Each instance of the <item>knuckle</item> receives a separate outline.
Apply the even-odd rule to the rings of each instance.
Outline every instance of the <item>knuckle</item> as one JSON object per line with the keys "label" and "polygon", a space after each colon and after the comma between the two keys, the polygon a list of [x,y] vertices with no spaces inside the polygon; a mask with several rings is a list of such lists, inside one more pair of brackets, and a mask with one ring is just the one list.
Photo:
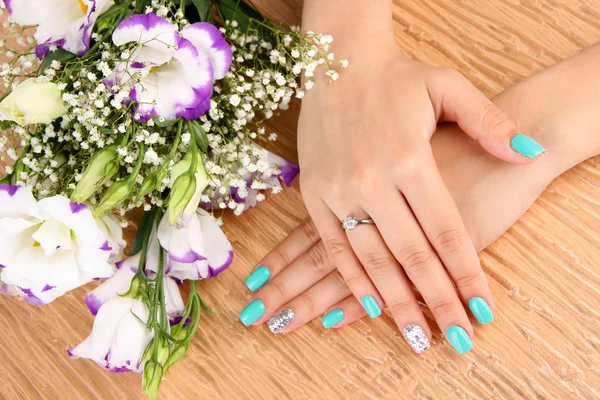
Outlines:
{"label": "knuckle", "polygon": [[396,302],[389,306],[392,315],[395,319],[400,318],[404,316],[409,315],[414,312],[414,303],[409,300],[404,300],[402,301]]}
{"label": "knuckle", "polygon": [[470,287],[479,287],[481,282],[480,277],[481,279],[481,273],[475,269],[465,271],[465,272],[455,277],[454,276],[454,281],[457,287],[461,288]]}
{"label": "knuckle", "polygon": [[405,248],[402,252],[402,264],[404,268],[408,272],[416,275],[420,275],[427,272],[430,266],[433,255],[431,251],[423,246],[419,245],[415,245]]}
{"label": "knuckle", "polygon": [[449,229],[451,230],[446,230],[439,234],[434,241],[434,246],[439,253],[446,254],[453,253],[461,249],[464,242],[464,238],[460,231],[453,229]]}
{"label": "knuckle", "polygon": [[326,271],[329,264],[326,252],[323,246],[315,245],[308,251],[307,256],[311,267],[315,269],[317,273],[321,274],[321,273]]}
{"label": "knuckle", "polygon": [[291,261],[291,257],[288,255],[286,251],[282,249],[280,245],[277,245],[273,250],[273,254],[279,261],[283,266],[287,266],[289,265]]}
{"label": "knuckle", "polygon": [[313,315],[316,308],[316,304],[315,300],[310,292],[307,292],[304,297],[303,301],[305,310],[308,313],[305,315]]}
{"label": "knuckle", "polygon": [[348,288],[348,284],[347,282],[342,275],[338,272],[336,272],[335,275],[335,282],[338,288],[343,290],[347,290]]}
{"label": "knuckle", "polygon": [[354,272],[356,273],[351,273],[344,276],[343,277],[347,286],[350,288],[360,288],[363,283],[365,278],[362,274]]}
{"label": "knuckle", "polygon": [[320,237],[317,230],[313,220],[309,219],[302,227],[304,235],[305,235],[309,240],[314,241],[318,240]]}
{"label": "knuckle", "polygon": [[274,289],[273,290],[278,297],[282,298],[286,298],[287,292],[287,290],[284,285],[282,280],[276,279],[274,279],[269,286]]}
{"label": "knuckle", "polygon": [[401,182],[409,184],[418,184],[422,177],[425,170],[423,163],[423,160],[427,158],[422,156],[422,150],[414,149],[406,152],[394,166],[391,173]]}
{"label": "knuckle", "polygon": [[497,107],[491,103],[486,103],[483,108],[482,126],[486,132],[495,131],[493,130],[499,129],[505,126],[508,127],[512,124],[506,115]]}
{"label": "knuckle", "polygon": [[349,244],[345,240],[336,238],[329,238],[324,241],[325,247],[333,257],[344,255],[349,249]]}
{"label": "knuckle", "polygon": [[391,270],[391,268],[395,261],[391,255],[378,253],[368,253],[363,256],[365,270],[370,271],[368,272],[374,276],[384,276],[388,275]]}
{"label": "knuckle", "polygon": [[428,305],[430,309],[434,315],[442,316],[446,317],[454,314],[454,303],[449,296],[445,297],[442,297],[433,301]]}

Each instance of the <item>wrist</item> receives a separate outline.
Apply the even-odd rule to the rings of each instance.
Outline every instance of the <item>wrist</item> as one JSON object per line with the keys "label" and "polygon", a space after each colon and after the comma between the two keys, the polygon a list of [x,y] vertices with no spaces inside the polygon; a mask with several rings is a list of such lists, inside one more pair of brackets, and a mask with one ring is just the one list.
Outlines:
{"label": "wrist", "polygon": [[304,5],[302,23],[302,30],[331,35],[335,38],[332,47],[338,58],[348,58],[352,64],[377,52],[392,50],[399,53],[394,38],[392,20],[392,0],[305,0]]}

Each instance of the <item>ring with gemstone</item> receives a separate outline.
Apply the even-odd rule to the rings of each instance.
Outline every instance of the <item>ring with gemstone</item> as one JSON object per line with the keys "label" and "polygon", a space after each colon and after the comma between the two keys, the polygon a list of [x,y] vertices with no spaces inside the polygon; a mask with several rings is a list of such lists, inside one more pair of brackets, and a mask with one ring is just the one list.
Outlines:
{"label": "ring with gemstone", "polygon": [[352,216],[348,215],[342,221],[342,226],[344,230],[349,231],[355,229],[358,225],[365,224],[374,224],[374,221],[371,219],[358,220],[358,219]]}

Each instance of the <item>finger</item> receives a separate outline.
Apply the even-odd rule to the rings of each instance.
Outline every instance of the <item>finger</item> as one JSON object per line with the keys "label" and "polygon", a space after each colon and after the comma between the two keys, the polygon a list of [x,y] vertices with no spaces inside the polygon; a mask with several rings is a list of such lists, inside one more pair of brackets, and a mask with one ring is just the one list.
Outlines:
{"label": "finger", "polygon": [[[391,312],[394,319],[401,332],[405,332],[408,327],[418,326],[425,335],[428,345],[431,332],[412,290],[411,285],[400,265],[386,245],[375,225],[364,225],[346,233],[357,256]],[[422,353],[427,348],[413,348],[417,353]]]}
{"label": "finger", "polygon": [[261,288],[267,282],[278,274],[314,245],[320,239],[312,219],[309,218],[300,225],[294,231],[259,262],[259,266],[249,275],[245,282],[247,288],[254,292]]}
{"label": "finger", "polygon": [[[454,282],[463,301],[471,310],[478,321],[483,324],[493,322],[493,300],[486,277],[482,269],[475,249],[462,221],[459,211],[438,170],[431,154],[425,154],[420,158],[423,163],[417,175],[413,176],[414,182],[404,179],[401,189],[425,234]],[[419,185],[412,184],[418,181]]]}
{"label": "finger", "polygon": [[340,302],[330,307],[324,314],[321,319],[321,322],[326,329],[335,328],[340,328],[350,324],[368,315],[363,307],[354,296],[350,295]]}
{"label": "finger", "polygon": [[454,70],[443,70],[441,74],[437,68],[437,73],[431,75],[434,83],[427,86],[439,119],[443,121],[455,121],[469,136],[478,141],[486,151],[503,160],[518,164],[528,164],[545,151],[544,147],[530,137],[522,133],[507,115],[495,105],[460,73]]}
{"label": "finger", "polygon": [[433,314],[438,324],[454,348],[461,354],[469,351],[472,347],[473,329],[463,306],[445,269],[424,234],[401,193],[393,190],[389,193],[379,193],[379,198],[387,199],[387,206],[375,202],[371,203],[372,208],[366,210],[372,217],[388,247],[402,266],[408,276],[419,291]]}
{"label": "finger", "polygon": [[253,323],[255,325],[263,323],[273,315],[283,305],[301,294],[321,280],[334,270],[335,266],[331,260],[322,242],[320,241],[311,248],[290,265],[282,271],[258,292],[254,299],[258,299],[263,302],[265,309],[265,314]]}
{"label": "finger", "polygon": [[338,218],[322,201],[318,204],[314,204],[307,202],[307,207],[312,215],[319,215],[319,217],[314,219],[318,231],[326,248],[329,253],[334,264],[346,281],[348,286],[356,298],[363,304],[367,304],[369,311],[369,315],[373,318],[378,317],[384,304],[383,300],[356,256],[341,225],[341,221],[344,217]]}
{"label": "finger", "polygon": [[[287,333],[309,322],[323,314],[330,306],[346,298],[351,293],[342,275],[337,271],[332,271],[328,276],[288,303],[274,316],[268,322],[269,327],[273,333],[283,332]],[[294,315],[290,319],[289,315]]]}

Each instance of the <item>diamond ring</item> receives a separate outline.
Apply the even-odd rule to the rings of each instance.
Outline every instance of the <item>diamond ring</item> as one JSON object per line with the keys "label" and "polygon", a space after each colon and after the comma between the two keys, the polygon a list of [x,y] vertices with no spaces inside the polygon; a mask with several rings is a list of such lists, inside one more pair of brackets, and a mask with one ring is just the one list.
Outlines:
{"label": "diamond ring", "polygon": [[354,217],[349,215],[345,217],[342,221],[342,226],[344,230],[349,231],[355,229],[358,225],[363,224],[374,224],[374,220],[370,219],[359,220]]}

